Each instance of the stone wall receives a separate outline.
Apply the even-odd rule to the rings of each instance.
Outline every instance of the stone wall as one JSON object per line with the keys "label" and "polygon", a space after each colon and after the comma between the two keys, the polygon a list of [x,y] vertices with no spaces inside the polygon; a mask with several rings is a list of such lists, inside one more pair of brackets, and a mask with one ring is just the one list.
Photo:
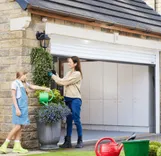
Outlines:
{"label": "stone wall", "polygon": [[[33,22],[31,22],[29,28],[25,30],[10,31],[10,20],[21,17],[25,17],[32,16],[27,11],[23,11],[17,3],[13,0],[0,0],[0,145],[7,136],[8,132],[12,129],[13,125],[12,124],[12,111],[11,107],[12,103],[11,94],[11,83],[15,78],[16,72],[19,68],[23,68],[29,72],[28,76],[30,82],[31,78],[31,72],[30,57],[29,55],[31,51],[32,47],[36,47],[39,46],[39,42],[36,39],[35,35],[37,30],[44,30],[42,23],[39,26],[40,17],[33,17]],[[36,126],[33,115],[33,109],[36,107],[37,103],[36,99],[31,95],[29,102],[29,111],[31,122],[30,126],[24,127],[22,135],[23,136],[22,141],[25,147],[32,148],[38,147],[38,143],[36,137]],[[38,22],[35,27],[35,21]]]}
{"label": "stone wall", "polygon": [[[30,59],[30,55],[29,55],[33,47],[39,47],[39,42],[36,38],[36,36],[35,36],[37,31],[43,31],[44,29],[44,25],[41,21],[41,18],[38,16],[32,16],[32,20],[28,28],[24,31],[23,46],[23,53],[26,54],[26,55],[22,61],[23,64],[21,65],[25,68],[30,68],[28,69],[30,72],[28,76],[28,80],[31,81],[32,74],[31,71]],[[22,142],[24,146],[24,147],[31,148],[36,148],[38,147],[37,134],[36,125],[34,117],[34,110],[38,105],[37,99],[34,98],[32,93],[31,95],[30,93],[29,98],[29,109],[30,125],[23,129],[22,138]]]}
{"label": "stone wall", "polygon": [[17,67],[21,66],[23,58],[25,57],[25,53],[22,53],[23,49],[22,50],[24,32],[22,31],[10,31],[10,19],[24,16],[28,15],[28,13],[22,11],[17,3],[13,2],[10,0],[0,0],[0,139],[1,143],[6,137],[8,133],[11,129],[12,128],[11,119],[11,105],[12,103],[10,86],[11,82],[15,79],[15,74]]}

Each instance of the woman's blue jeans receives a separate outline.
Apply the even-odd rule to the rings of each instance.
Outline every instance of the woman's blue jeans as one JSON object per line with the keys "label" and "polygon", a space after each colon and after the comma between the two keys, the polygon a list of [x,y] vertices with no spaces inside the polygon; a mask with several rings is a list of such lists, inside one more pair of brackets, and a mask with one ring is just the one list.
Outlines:
{"label": "woman's blue jeans", "polygon": [[73,98],[65,97],[65,102],[67,106],[71,109],[72,114],[67,116],[67,136],[70,136],[71,137],[72,133],[73,119],[75,124],[76,125],[78,137],[81,137],[82,135],[82,125],[80,120],[80,116],[82,101],[80,98]]}

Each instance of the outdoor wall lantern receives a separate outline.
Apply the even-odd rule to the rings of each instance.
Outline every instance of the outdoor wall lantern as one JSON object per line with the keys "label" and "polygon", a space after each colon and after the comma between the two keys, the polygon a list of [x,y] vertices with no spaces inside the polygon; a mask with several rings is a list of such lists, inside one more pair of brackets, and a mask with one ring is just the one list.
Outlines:
{"label": "outdoor wall lantern", "polygon": [[45,35],[45,31],[41,32],[37,31],[36,36],[37,40],[40,40],[40,46],[45,49],[49,46],[50,39],[46,33]]}

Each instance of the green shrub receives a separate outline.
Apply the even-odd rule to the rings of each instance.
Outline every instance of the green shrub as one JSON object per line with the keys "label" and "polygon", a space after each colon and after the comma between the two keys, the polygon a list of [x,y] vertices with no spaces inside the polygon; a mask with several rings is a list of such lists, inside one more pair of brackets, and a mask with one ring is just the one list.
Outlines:
{"label": "green shrub", "polygon": [[157,156],[161,156],[161,147],[159,147],[157,151]]}
{"label": "green shrub", "polygon": [[161,143],[156,141],[152,141],[151,140],[150,145],[155,145],[159,147],[161,147]]}
{"label": "green shrub", "polygon": [[159,147],[156,145],[150,145],[149,148],[149,156],[157,156],[157,151]]}
{"label": "green shrub", "polygon": [[49,87],[51,79],[48,75],[47,72],[50,68],[50,70],[53,69],[53,63],[52,56],[49,52],[42,48],[33,48],[31,54],[30,54],[32,69],[33,74],[33,78],[32,78],[35,85],[43,86],[44,85],[48,87]]}

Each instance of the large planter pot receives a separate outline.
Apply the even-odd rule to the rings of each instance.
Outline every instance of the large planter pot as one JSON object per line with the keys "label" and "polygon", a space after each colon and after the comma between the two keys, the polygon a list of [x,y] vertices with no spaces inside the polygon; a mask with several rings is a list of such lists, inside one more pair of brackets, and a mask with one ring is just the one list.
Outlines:
{"label": "large planter pot", "polygon": [[61,121],[57,122],[58,123],[48,124],[42,123],[38,121],[37,122],[37,128],[38,138],[40,146],[40,149],[43,150],[51,150],[60,148],[57,146],[59,145],[57,145],[60,139],[61,133]]}

